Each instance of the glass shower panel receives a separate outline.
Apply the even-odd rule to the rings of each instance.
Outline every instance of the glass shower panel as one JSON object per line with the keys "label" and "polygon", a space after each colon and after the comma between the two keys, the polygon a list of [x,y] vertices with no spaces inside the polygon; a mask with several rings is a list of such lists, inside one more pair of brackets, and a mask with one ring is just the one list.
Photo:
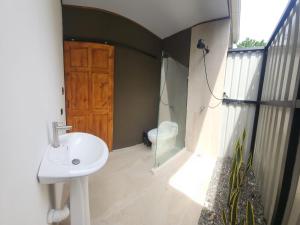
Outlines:
{"label": "glass shower panel", "polygon": [[169,159],[185,147],[186,116],[187,104],[188,68],[183,65],[171,57],[164,57],[162,62],[161,77],[160,99],[157,134],[156,141],[155,164],[156,168]]}

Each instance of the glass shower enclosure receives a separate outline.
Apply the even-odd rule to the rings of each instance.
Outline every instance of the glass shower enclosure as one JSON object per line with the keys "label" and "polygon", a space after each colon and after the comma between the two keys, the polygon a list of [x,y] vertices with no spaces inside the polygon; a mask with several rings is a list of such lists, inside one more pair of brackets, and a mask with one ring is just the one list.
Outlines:
{"label": "glass shower enclosure", "polygon": [[165,53],[163,55],[161,73],[161,79],[160,96],[159,107],[158,124],[155,151],[155,167],[159,167],[161,165],[185,147],[186,120],[187,100],[188,74],[188,68],[177,61]]}

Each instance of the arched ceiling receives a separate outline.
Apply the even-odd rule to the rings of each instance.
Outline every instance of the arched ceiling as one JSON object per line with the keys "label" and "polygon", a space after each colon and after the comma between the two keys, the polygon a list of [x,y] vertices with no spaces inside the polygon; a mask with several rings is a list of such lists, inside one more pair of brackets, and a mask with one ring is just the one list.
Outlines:
{"label": "arched ceiling", "polygon": [[63,0],[63,4],[98,8],[118,14],[138,23],[159,37],[164,38],[190,27],[198,23],[206,21],[229,16],[228,7],[228,0]]}

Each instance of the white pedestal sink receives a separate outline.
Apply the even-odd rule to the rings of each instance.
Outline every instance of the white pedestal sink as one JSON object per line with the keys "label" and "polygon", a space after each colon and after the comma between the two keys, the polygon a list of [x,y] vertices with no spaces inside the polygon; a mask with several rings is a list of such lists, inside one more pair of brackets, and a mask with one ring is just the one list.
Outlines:
{"label": "white pedestal sink", "polygon": [[108,158],[108,148],[104,141],[93,135],[85,133],[70,133],[59,136],[60,145],[57,149],[49,145],[46,151],[38,173],[39,182],[45,184],[51,184],[69,181],[70,183],[70,201],[71,225],[90,225],[89,195],[88,190],[88,175],[89,175],[101,169],[105,164]]}

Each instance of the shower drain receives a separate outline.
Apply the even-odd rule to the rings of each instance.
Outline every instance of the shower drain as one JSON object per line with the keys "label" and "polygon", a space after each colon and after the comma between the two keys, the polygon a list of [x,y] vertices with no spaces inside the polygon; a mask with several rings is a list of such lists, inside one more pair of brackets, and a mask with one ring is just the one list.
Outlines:
{"label": "shower drain", "polygon": [[76,165],[80,164],[80,160],[78,159],[73,159],[72,162],[72,164]]}

